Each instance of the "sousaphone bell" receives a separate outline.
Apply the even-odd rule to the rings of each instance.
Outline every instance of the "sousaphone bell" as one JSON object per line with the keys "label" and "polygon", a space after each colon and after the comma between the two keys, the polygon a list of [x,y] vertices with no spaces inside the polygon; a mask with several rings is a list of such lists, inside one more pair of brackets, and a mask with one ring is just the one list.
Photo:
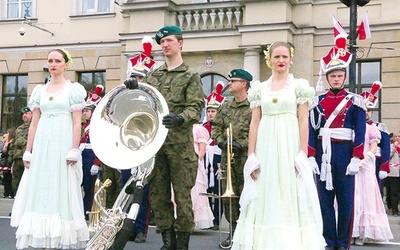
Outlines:
{"label": "sousaphone bell", "polygon": [[139,89],[128,89],[123,85],[117,86],[106,94],[99,103],[93,113],[90,126],[90,137],[93,150],[98,158],[105,164],[111,167],[119,169],[130,169],[144,163],[154,156],[164,143],[168,130],[162,123],[162,117],[169,113],[168,106],[164,98],[158,90],[151,86],[145,83],[138,83]]}

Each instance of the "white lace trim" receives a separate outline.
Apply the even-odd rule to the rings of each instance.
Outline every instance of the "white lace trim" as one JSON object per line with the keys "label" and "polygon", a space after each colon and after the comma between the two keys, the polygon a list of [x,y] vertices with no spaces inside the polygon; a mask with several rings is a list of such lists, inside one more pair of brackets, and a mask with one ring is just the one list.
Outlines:
{"label": "white lace trim", "polygon": [[272,90],[272,75],[266,82],[266,84],[269,91],[270,95],[277,96],[275,95],[280,95],[288,91],[291,81],[294,79],[293,74],[288,74],[288,76],[284,85],[281,89],[277,90]]}
{"label": "white lace trim", "polygon": [[49,81],[44,87],[44,88],[43,94],[46,96],[51,96],[53,97],[61,94],[67,85],[71,83],[70,80],[66,80],[66,81],[61,88],[56,91],[51,93],[46,91],[48,90],[47,89],[50,83]]}

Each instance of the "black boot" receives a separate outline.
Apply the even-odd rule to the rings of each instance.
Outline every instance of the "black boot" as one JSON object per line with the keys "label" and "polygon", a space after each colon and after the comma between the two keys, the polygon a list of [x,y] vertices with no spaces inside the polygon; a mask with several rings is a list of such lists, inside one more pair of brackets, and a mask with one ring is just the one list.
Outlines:
{"label": "black boot", "polygon": [[190,233],[188,232],[177,232],[177,250],[187,250],[189,249],[189,245]]}
{"label": "black boot", "polygon": [[162,233],[162,239],[164,244],[160,250],[176,250],[177,240],[176,241],[176,236],[175,232],[173,228],[170,228],[163,232]]}
{"label": "black boot", "polygon": [[225,249],[230,249],[231,245],[232,245],[231,242],[232,239],[230,233],[227,238],[220,244],[220,248]]}
{"label": "black boot", "polygon": [[237,224],[238,223],[232,223],[232,236],[230,233],[228,236],[220,245],[220,248],[228,249],[229,247],[229,250],[232,245],[232,241],[233,237]]}

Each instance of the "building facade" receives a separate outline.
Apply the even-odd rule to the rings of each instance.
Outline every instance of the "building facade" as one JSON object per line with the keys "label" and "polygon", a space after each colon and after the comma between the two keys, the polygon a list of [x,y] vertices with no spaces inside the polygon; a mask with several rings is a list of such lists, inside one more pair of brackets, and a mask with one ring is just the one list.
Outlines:
{"label": "building facade", "polygon": [[[191,66],[201,74],[206,95],[212,91],[216,82],[220,80],[227,82],[227,76],[231,69],[243,68],[252,73],[255,79],[267,80],[271,72],[265,63],[263,51],[274,41],[283,41],[291,43],[295,49],[294,65],[290,68],[294,75],[308,80],[314,87],[318,79],[320,67],[319,61],[333,44],[333,33],[332,16],[336,17],[348,32],[349,30],[350,9],[338,0],[244,0],[240,1],[208,0],[115,0],[73,0],[69,1],[35,0],[0,0],[0,27],[4,35],[0,36],[1,131],[21,123],[19,110],[25,105],[34,86],[44,84],[44,80],[48,73],[44,71],[48,52],[55,48],[65,48],[71,53],[73,60],[72,66],[67,72],[67,76],[73,81],[79,81],[91,92],[96,84],[104,84],[106,92],[124,81],[126,77],[126,65],[128,58],[140,52],[141,48],[141,40],[144,35],[154,35],[157,30],[166,24],[174,24],[182,27],[184,39],[183,57]],[[357,94],[369,89],[373,81],[381,80],[384,87],[380,94],[380,100],[375,119],[387,124],[391,132],[397,133],[400,128],[400,100],[400,85],[397,81],[400,76],[399,64],[400,50],[400,7],[397,0],[372,0],[366,5],[358,8],[358,25],[367,11],[372,34],[372,38],[361,41],[357,40],[357,74],[355,86]],[[163,63],[163,57],[159,46],[154,41],[153,56],[158,66]]]}

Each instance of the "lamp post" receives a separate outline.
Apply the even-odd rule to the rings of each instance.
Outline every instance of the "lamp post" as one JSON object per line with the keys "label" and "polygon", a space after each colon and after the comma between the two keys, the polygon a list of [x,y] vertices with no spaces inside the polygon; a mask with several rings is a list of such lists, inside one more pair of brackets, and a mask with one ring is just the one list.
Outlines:
{"label": "lamp post", "polygon": [[352,59],[349,65],[349,91],[355,93],[356,77],[356,55],[357,41],[356,43],[357,35],[356,31],[357,23],[357,5],[359,6],[363,6],[370,2],[370,0],[339,0],[348,7],[350,7],[350,21],[349,26],[350,24],[349,45],[349,51],[352,55]]}

